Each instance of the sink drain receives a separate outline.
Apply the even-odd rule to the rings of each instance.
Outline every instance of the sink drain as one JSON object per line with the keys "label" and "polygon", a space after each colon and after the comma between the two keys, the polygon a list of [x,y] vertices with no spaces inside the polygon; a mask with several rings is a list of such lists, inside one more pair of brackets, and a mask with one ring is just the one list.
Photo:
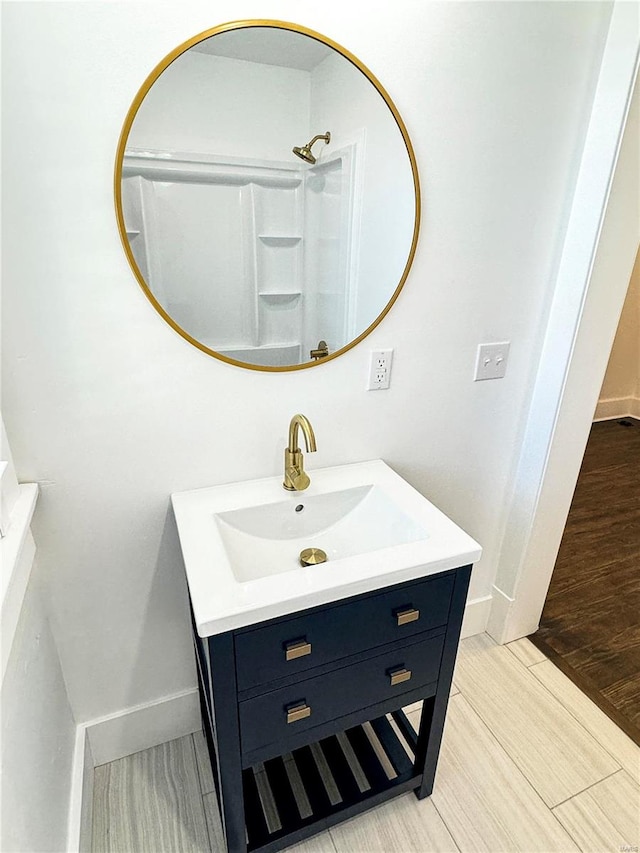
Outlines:
{"label": "sink drain", "polygon": [[310,566],[320,564],[327,561],[327,556],[325,552],[318,548],[313,547],[302,550],[299,557],[301,566]]}

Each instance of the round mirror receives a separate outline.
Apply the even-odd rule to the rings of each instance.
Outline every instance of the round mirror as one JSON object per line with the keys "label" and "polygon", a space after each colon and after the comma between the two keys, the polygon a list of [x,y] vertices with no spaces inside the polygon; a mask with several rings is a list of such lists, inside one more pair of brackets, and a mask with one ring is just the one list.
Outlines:
{"label": "round mirror", "polygon": [[285,22],[249,21],[222,25],[195,37],[169,54],[147,78],[127,115],[117,153],[115,183],[117,217],[124,247],[137,279],[157,311],[187,340],[212,356],[252,369],[289,370],[311,366],[341,354],[368,334],[389,310],[404,283],[414,254],[419,224],[419,184],[414,154],[403,122],[383,87],[353,55],[321,35]]}

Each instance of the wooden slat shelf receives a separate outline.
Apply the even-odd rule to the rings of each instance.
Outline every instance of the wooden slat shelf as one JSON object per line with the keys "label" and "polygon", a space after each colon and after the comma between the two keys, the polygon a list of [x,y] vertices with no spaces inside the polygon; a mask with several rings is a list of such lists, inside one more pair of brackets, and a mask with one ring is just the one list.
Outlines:
{"label": "wooden slat shelf", "polygon": [[[248,769],[243,772],[245,816],[249,851],[266,850],[275,841],[303,830],[308,834],[312,825],[319,824],[318,831],[343,819],[343,812],[354,809],[354,814],[368,807],[367,800],[382,795],[395,796],[397,786],[418,786],[421,778],[387,718],[383,716],[370,721],[395,772],[393,778],[376,753],[363,726],[355,727],[338,736],[333,735],[314,744]],[[260,787],[266,784],[269,790],[260,797]],[[292,761],[295,767],[293,774],[286,768]]]}

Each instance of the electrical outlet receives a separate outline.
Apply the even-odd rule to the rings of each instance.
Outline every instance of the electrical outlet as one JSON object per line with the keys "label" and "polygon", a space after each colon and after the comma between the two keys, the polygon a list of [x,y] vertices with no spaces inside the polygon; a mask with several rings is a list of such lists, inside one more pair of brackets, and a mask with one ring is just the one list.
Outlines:
{"label": "electrical outlet", "polygon": [[381,390],[388,389],[390,385],[390,379],[393,349],[384,349],[386,350],[371,351],[370,355],[369,376],[367,390]]}
{"label": "electrical outlet", "polygon": [[501,342],[497,343],[482,344],[478,346],[474,381],[503,378],[505,376],[510,345],[510,342]]}

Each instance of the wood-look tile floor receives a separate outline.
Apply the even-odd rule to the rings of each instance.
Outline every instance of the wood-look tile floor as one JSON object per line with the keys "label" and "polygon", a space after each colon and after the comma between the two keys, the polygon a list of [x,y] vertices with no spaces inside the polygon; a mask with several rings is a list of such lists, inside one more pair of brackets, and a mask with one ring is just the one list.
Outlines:
{"label": "wood-look tile floor", "polygon": [[[419,802],[411,792],[289,849],[298,853],[418,853],[445,851],[500,853],[548,853],[637,851],[640,841],[640,748],[526,639],[500,647],[484,634],[461,642],[433,796]],[[95,769],[93,816],[93,853],[225,853],[210,764],[201,731]],[[419,709],[407,709],[410,721],[417,726]]]}
{"label": "wood-look tile floor", "polygon": [[538,631],[531,640],[544,652],[623,729],[640,745],[640,420],[626,419],[594,423],[590,435]]}

